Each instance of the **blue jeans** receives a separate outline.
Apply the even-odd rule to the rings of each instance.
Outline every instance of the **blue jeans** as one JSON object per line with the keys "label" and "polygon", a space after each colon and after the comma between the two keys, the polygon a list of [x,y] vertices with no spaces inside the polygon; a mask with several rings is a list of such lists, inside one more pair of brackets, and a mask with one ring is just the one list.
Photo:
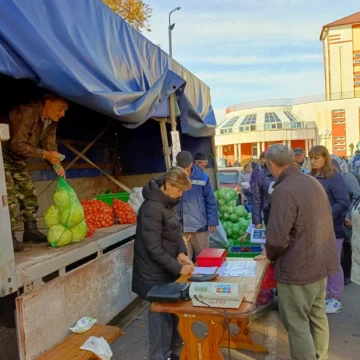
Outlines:
{"label": "blue jeans", "polygon": [[249,212],[247,213],[252,213],[252,205],[245,204],[245,209]]}

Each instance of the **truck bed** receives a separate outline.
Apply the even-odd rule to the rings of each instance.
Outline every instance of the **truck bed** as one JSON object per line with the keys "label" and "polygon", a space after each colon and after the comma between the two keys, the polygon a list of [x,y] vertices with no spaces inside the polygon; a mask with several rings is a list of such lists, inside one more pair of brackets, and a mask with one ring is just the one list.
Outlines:
{"label": "truck bed", "polygon": [[[27,252],[15,253],[16,270],[18,287],[33,287],[40,286],[45,282],[54,278],[60,276],[73,269],[95,259],[98,255],[108,251],[114,247],[117,247],[133,238],[135,234],[136,225],[115,225],[111,227],[100,229],[92,236],[77,244],[72,244],[62,248],[52,248],[47,244],[32,244],[32,250]],[[24,289],[25,293],[28,290]]]}

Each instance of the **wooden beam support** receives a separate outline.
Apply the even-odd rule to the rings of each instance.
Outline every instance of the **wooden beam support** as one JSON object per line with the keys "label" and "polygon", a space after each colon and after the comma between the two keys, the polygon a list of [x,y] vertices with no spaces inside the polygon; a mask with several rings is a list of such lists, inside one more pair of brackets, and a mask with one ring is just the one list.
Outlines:
{"label": "wooden beam support", "polygon": [[[28,163],[27,166],[30,171],[47,170],[53,170],[53,169],[50,165],[45,162],[40,162],[42,163]],[[93,168],[92,166],[87,163],[76,163],[78,164],[74,164],[71,166],[71,170],[80,169],[89,169]],[[102,169],[111,169],[114,165],[110,163],[96,163],[96,166]],[[68,163],[62,163],[62,164],[64,168],[68,166],[70,164]]]}
{"label": "wooden beam support", "polygon": [[[79,154],[69,163],[67,167],[64,167],[65,171],[69,169],[81,156],[82,155],[84,155],[96,142],[110,127],[110,122],[107,127],[99,134],[98,135],[92,142],[88,143],[86,147],[82,150],[80,154]],[[71,143],[67,142],[64,142],[63,145],[67,146]]]}
{"label": "wooden beam support", "polygon": [[176,131],[176,121],[175,106],[176,96],[177,95],[173,94],[171,96],[170,94],[169,100],[170,118],[171,127],[171,131]]}
{"label": "wooden beam support", "polygon": [[169,170],[171,167],[171,160],[170,156],[171,152],[171,148],[169,147],[167,131],[166,125],[166,121],[165,120],[161,120],[163,121],[160,121],[160,127],[162,142],[163,148],[163,152],[165,160],[166,170]]}
{"label": "wooden beam support", "polygon": [[165,122],[170,124],[171,122],[168,118],[164,118],[152,117],[151,119],[155,121],[160,122],[165,121]]}

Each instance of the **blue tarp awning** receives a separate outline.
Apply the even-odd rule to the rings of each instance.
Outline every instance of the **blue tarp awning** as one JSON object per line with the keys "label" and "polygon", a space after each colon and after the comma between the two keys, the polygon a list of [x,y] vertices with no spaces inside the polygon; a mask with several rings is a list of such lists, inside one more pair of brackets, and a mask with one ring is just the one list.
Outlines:
{"label": "blue tarp awning", "polygon": [[0,6],[0,73],[19,79],[26,78],[35,80],[41,86],[57,93],[72,101],[121,121],[127,128],[134,128],[142,124],[151,117],[169,117],[168,98],[172,93],[176,93],[181,113],[180,118],[183,133],[196,137],[208,137],[214,134],[216,123],[210,97],[210,89],[197,78],[129,25],[99,0],[5,0]]}

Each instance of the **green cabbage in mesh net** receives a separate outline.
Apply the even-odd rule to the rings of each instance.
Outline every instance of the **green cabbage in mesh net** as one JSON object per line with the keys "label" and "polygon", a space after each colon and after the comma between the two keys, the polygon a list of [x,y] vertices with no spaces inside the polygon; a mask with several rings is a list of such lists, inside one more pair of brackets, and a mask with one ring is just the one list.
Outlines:
{"label": "green cabbage in mesh net", "polygon": [[49,244],[53,247],[62,247],[67,245],[71,243],[72,239],[72,232],[61,225],[54,225],[49,228],[47,236]]}
{"label": "green cabbage in mesh net", "polygon": [[85,221],[82,221],[81,223],[71,228],[70,229],[70,230],[72,234],[72,243],[74,243],[82,241],[84,239],[85,239],[88,229],[86,224]]}
{"label": "green cabbage in mesh net", "polygon": [[60,223],[65,226],[68,227],[72,227],[77,225],[83,221],[84,219],[84,212],[83,208],[80,203],[74,203],[70,208],[66,208],[60,212]]}
{"label": "green cabbage in mesh net", "polygon": [[47,227],[50,227],[54,225],[58,225],[59,223],[59,209],[54,205],[53,205],[49,207],[44,214],[44,221]]}

